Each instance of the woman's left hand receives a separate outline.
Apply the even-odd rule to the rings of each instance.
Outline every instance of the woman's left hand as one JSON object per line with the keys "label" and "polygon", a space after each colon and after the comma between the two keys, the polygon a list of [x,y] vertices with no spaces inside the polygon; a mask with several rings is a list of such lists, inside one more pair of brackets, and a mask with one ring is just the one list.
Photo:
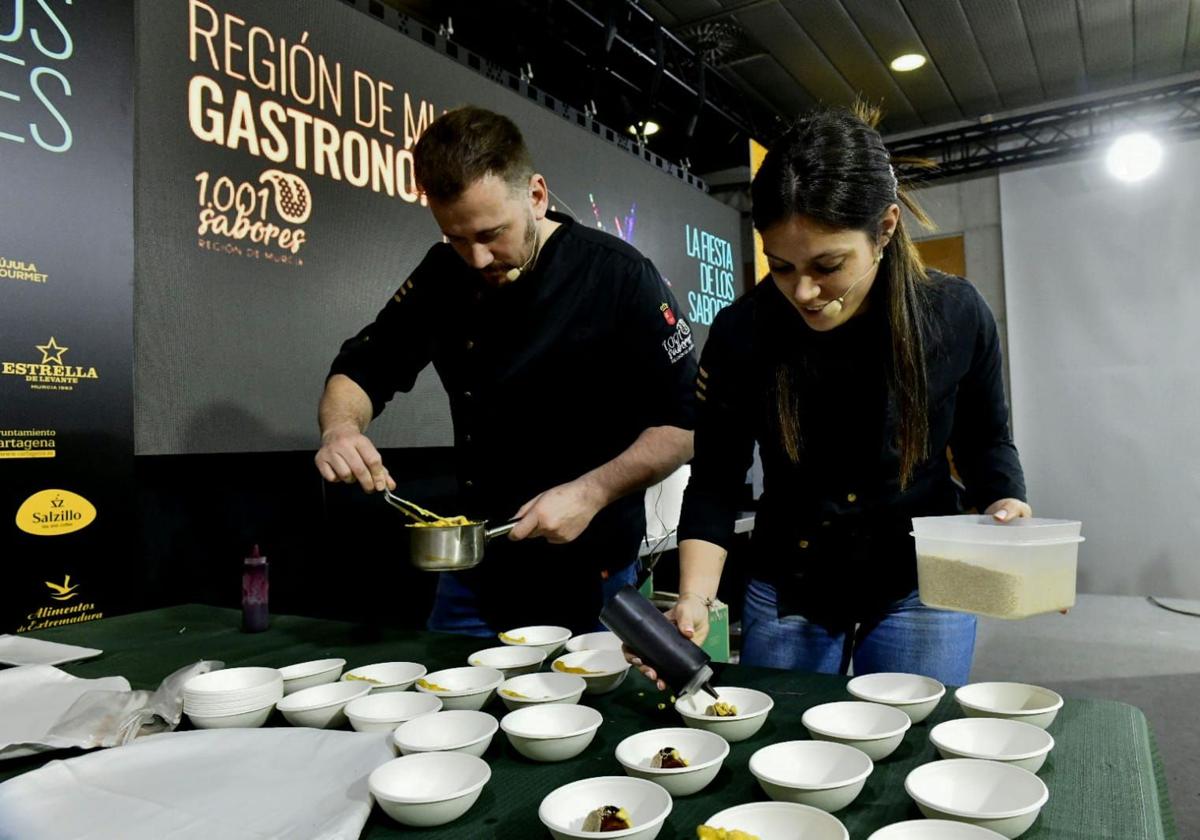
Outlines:
{"label": "woman's left hand", "polygon": [[986,509],[985,513],[991,515],[999,522],[1006,522],[1021,518],[1032,518],[1032,509],[1026,502],[1012,498],[1006,498],[994,502]]}

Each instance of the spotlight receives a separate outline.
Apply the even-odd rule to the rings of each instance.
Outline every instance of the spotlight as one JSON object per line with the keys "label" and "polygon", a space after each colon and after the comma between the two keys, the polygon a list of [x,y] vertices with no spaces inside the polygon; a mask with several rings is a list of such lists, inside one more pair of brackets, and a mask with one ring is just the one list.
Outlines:
{"label": "spotlight", "polygon": [[1142,131],[1119,136],[1109,148],[1106,158],[1107,169],[1111,175],[1119,180],[1130,183],[1144,180],[1158,170],[1164,157],[1164,150],[1161,143],[1151,135]]}
{"label": "spotlight", "polygon": [[896,58],[890,63],[890,67],[897,72],[907,72],[915,70],[923,66],[926,62],[926,57],[920,54],[910,53],[901,55]]}
{"label": "spotlight", "polygon": [[660,129],[660,125],[653,121],[645,121],[629,126],[627,130],[631,134],[636,136],[640,133],[647,137],[657,133]]}

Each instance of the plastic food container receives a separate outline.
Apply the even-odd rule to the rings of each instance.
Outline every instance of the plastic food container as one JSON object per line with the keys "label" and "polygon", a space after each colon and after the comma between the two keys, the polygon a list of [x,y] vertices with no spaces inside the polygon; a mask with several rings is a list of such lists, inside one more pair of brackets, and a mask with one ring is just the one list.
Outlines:
{"label": "plastic food container", "polygon": [[929,606],[997,618],[1016,619],[1069,608],[1075,604],[1078,544],[1082,542],[1080,521],[1030,518],[999,524],[988,514],[914,518],[912,535],[916,541],[920,601]]}

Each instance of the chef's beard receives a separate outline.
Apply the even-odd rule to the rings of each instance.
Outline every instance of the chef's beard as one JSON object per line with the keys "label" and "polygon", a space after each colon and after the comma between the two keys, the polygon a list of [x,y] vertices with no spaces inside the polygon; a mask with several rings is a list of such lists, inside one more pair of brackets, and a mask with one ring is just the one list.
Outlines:
{"label": "chef's beard", "polygon": [[515,268],[525,271],[532,267],[537,245],[538,233],[537,223],[531,210],[528,210],[525,222],[525,228],[521,250],[522,254],[521,259],[514,265],[507,263],[496,262],[489,266],[481,272],[489,284],[499,286],[512,282],[506,276],[509,271]]}

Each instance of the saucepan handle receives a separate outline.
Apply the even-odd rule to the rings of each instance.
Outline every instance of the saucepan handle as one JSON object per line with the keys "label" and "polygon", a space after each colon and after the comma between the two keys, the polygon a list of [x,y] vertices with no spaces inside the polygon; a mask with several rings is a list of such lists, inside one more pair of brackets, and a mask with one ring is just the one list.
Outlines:
{"label": "saucepan handle", "polygon": [[499,526],[491,528],[485,530],[485,539],[489,540],[496,537],[507,535],[515,526],[520,520],[515,518]]}

